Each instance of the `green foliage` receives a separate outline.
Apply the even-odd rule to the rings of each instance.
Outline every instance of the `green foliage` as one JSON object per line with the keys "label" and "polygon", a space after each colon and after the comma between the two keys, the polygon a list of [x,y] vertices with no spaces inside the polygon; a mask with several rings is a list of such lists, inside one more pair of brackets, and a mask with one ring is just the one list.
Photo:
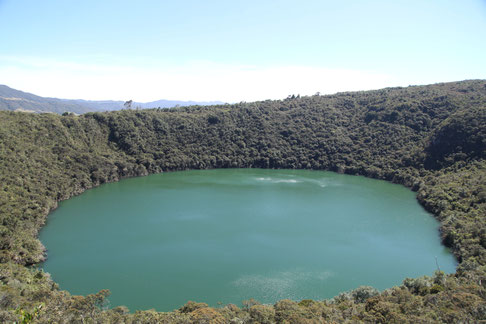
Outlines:
{"label": "green foliage", "polygon": [[255,305],[251,307],[250,307],[249,311],[250,315],[251,318],[254,323],[267,324],[274,323],[275,321],[275,310],[272,306],[264,305]]}
{"label": "green foliage", "polygon": [[413,279],[411,278],[407,278],[403,281],[403,285],[407,288],[414,294],[423,295],[425,295],[430,292],[430,288],[433,284],[432,279],[426,276],[422,277]]}
{"label": "green foliage", "polygon": [[21,324],[25,324],[32,323],[36,317],[38,317],[39,314],[42,309],[43,305],[44,304],[40,304],[40,305],[34,308],[32,312],[29,312],[19,308],[16,312],[20,315],[20,321],[16,323]]}
{"label": "green foliage", "polygon": [[441,123],[437,129],[433,132],[429,140],[429,144],[425,149],[427,156],[425,162],[426,167],[435,169],[451,165],[458,161],[468,161],[469,159],[486,158],[486,123],[486,105],[478,107],[463,109],[453,114]]}
{"label": "green foliage", "polygon": [[204,303],[199,303],[191,301],[188,301],[185,305],[180,308],[179,311],[183,313],[189,313],[193,312],[198,309],[203,308],[207,308],[208,306],[208,304]]}
{"label": "green foliage", "polygon": [[199,308],[190,313],[191,317],[192,323],[203,324],[224,324],[225,320],[223,316],[216,310],[212,308],[206,307],[204,308]]}
{"label": "green foliage", "polygon": [[260,305],[261,303],[256,300],[252,298],[248,299],[250,300],[243,300],[242,303],[244,309],[248,310],[252,307],[256,305]]}
{"label": "green foliage", "polygon": [[378,290],[372,287],[368,286],[361,286],[354,290],[353,290],[351,294],[356,303],[364,303],[367,299],[375,296],[379,294]]}
{"label": "green foliage", "polygon": [[[465,81],[454,83],[307,97],[294,96],[284,100],[203,107],[197,106],[174,109],[128,110],[106,113],[88,113],[82,116],[0,112],[0,308],[0,322],[19,321],[15,309],[27,310],[28,315],[41,303],[45,305],[37,315],[40,322],[106,322],[145,323],[234,322],[267,321],[305,323],[329,321],[408,322],[477,322],[485,316],[486,250],[486,132],[486,81]],[[60,201],[81,193],[86,189],[123,178],[165,171],[230,167],[291,168],[328,170],[383,179],[404,185],[416,191],[419,202],[441,222],[440,232],[444,243],[452,249],[459,262],[457,274],[447,276],[437,272],[434,277],[405,279],[403,285],[380,293],[367,286],[340,295],[332,301],[280,301],[272,306],[260,305],[250,299],[241,309],[233,305],[214,309],[203,303],[189,303],[173,312],[138,311],[130,315],[125,308],[105,309],[106,291],[86,296],[73,296],[59,289],[46,273],[26,267],[44,261],[46,251],[36,237],[49,212]]]}

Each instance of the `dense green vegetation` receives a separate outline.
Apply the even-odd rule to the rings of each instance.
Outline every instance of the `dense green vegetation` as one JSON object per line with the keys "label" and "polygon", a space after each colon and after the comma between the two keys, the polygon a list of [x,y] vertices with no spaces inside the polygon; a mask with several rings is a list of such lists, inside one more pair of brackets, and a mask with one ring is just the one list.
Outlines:
{"label": "dense green vegetation", "polygon": [[[0,321],[14,321],[31,314],[40,322],[117,322],[232,323],[315,323],[339,321],[396,322],[477,322],[486,318],[486,81],[465,81],[453,83],[363,92],[342,93],[330,96],[292,97],[282,101],[269,101],[207,107],[195,106],[176,109],[128,110],[105,113],[88,113],[81,116],[0,112]],[[59,201],[105,182],[162,171],[227,167],[292,168],[322,169],[383,179],[402,184],[418,192],[418,200],[440,220],[442,241],[454,252],[460,263],[456,274],[447,276],[439,272],[432,278],[405,279],[403,285],[378,293],[370,288],[362,287],[328,301],[280,301],[273,305],[260,305],[255,301],[246,301],[241,309],[233,304],[214,309],[200,303],[189,303],[170,313],[139,311],[128,315],[126,308],[105,309],[106,290],[86,297],[74,296],[60,290],[47,274],[29,267],[43,260],[45,251],[36,237],[49,212]]]}

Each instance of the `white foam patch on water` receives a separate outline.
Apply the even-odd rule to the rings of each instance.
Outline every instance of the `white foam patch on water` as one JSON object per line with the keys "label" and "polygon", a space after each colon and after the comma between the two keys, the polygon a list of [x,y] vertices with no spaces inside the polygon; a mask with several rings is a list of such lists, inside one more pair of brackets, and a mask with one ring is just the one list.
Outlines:
{"label": "white foam patch on water", "polygon": [[257,177],[259,178],[254,178],[258,181],[267,181],[273,183],[300,183],[304,181],[293,179],[275,179],[268,177]]}
{"label": "white foam patch on water", "polygon": [[322,188],[331,187],[341,186],[342,184],[331,179],[324,178],[322,179],[314,180],[310,180],[308,181],[317,185]]}
{"label": "white foam patch on water", "polygon": [[233,285],[239,289],[247,291],[257,292],[265,298],[274,299],[283,299],[287,298],[294,299],[299,299],[299,297],[294,294],[304,282],[310,282],[325,281],[334,275],[330,271],[314,272],[292,270],[279,272],[268,275],[245,275],[232,282]]}
{"label": "white foam patch on water", "polygon": [[275,180],[274,183],[299,183],[303,181],[292,179],[278,179],[280,180]]}
{"label": "white foam patch on water", "polygon": [[289,183],[293,184],[298,183],[304,183],[302,182],[311,183],[317,185],[322,188],[324,188],[332,186],[338,186],[341,184],[335,182],[330,179],[325,178],[321,179],[310,179],[302,178],[294,179],[296,178],[290,179],[275,178],[267,177],[258,177],[254,179],[258,181],[263,181],[273,183]]}

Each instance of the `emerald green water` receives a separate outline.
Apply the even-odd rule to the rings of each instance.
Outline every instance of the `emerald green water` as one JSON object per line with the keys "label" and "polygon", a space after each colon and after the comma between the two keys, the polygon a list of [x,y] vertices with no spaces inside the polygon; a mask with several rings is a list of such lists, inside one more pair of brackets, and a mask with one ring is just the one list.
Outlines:
{"label": "emerald green water", "polygon": [[48,258],[43,267],[62,288],[74,294],[90,294],[106,288],[111,290],[110,306],[125,305],[132,310],[154,308],[159,311],[169,311],[180,307],[189,300],[206,302],[214,306],[219,302],[240,304],[243,300],[254,298],[264,303],[272,303],[281,299],[326,299],[364,284],[384,289],[401,283],[404,278],[433,274],[436,269],[436,257],[441,270],[454,273],[456,264],[452,255],[440,244],[437,221],[417,204],[414,193],[401,186],[366,178],[319,171],[242,169],[224,169],[166,173],[131,179],[103,185],[61,203],[58,209],[51,213],[39,237],[48,249]]}

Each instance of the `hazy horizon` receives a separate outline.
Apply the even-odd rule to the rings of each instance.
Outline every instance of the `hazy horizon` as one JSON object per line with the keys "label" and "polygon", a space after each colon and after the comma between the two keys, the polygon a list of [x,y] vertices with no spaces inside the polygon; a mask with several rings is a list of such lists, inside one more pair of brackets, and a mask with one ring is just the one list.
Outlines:
{"label": "hazy horizon", "polygon": [[345,3],[312,0],[299,3],[289,1],[196,1],[174,2],[145,1],[137,4],[127,1],[87,1],[75,3],[57,0],[48,2],[0,0],[0,36],[4,45],[0,54],[0,84],[41,96],[67,99],[136,101],[145,102],[161,100],[237,102],[284,98],[291,94],[310,95],[393,87],[486,78],[486,43],[482,41],[486,27],[486,2],[481,0],[453,1],[349,1]]}

